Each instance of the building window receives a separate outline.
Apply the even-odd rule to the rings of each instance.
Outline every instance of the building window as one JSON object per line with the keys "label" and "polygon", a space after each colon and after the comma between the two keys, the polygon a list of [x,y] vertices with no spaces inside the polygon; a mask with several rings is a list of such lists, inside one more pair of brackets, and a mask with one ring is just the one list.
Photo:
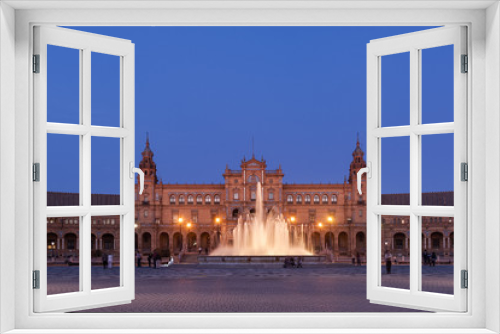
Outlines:
{"label": "building window", "polygon": [[293,204],[293,196],[292,195],[288,195],[287,198],[287,203],[292,204]]}
{"label": "building window", "polygon": [[188,204],[193,204],[194,203],[194,199],[192,195],[189,195],[188,198]]}
{"label": "building window", "polygon": [[239,194],[236,190],[233,194],[233,200],[238,200],[239,198]]}
{"label": "building window", "polygon": [[144,202],[148,202],[149,200],[148,196],[146,195],[144,198]]}
{"label": "building window", "polygon": [[322,198],[322,204],[327,204],[328,202],[328,197],[327,195],[323,195]]}
{"label": "building window", "polygon": [[185,203],[185,199],[184,195],[180,195],[179,198],[179,204],[184,204]]}
{"label": "building window", "polygon": [[202,196],[201,195],[197,195],[197,196],[196,200],[197,204],[202,204]]}
{"label": "building window", "polygon": [[351,194],[350,191],[347,195],[347,198],[350,202],[351,198]]}
{"label": "building window", "polygon": [[251,201],[255,201],[256,199],[256,193],[253,189],[251,192]]}
{"label": "building window", "polygon": [[359,217],[362,217],[363,215],[363,211],[361,210],[359,210]]}
{"label": "building window", "polygon": [[314,197],[314,204],[319,204],[319,197],[320,196],[316,195]]}
{"label": "building window", "polygon": [[311,202],[311,198],[309,194],[308,193],[305,197],[305,203],[308,204]]}
{"label": "building window", "polygon": [[159,193],[156,193],[155,196],[155,200],[157,201],[161,200],[160,199]]}
{"label": "building window", "polygon": [[196,210],[192,210],[191,213],[191,219],[193,223],[198,223],[198,211]]}
{"label": "building window", "polygon": [[269,200],[274,200],[274,193],[273,192],[269,192],[269,196],[268,194]]}
{"label": "building window", "polygon": [[145,210],[144,213],[144,217],[148,217],[148,210]]}
{"label": "building window", "polygon": [[302,202],[302,196],[301,195],[297,195],[297,196],[296,200],[297,204],[301,204]]}
{"label": "building window", "polygon": [[172,195],[170,197],[170,204],[174,205],[175,203],[175,197],[176,196]]}
{"label": "building window", "polygon": [[248,178],[248,182],[251,183],[256,183],[260,181],[259,177],[255,175],[250,175]]}
{"label": "building window", "polygon": [[214,204],[220,204],[220,197],[219,195],[215,195],[214,198]]}
{"label": "building window", "polygon": [[174,223],[177,223],[179,218],[179,214],[178,211],[172,211],[172,219]]}
{"label": "building window", "polygon": [[333,195],[332,196],[332,204],[337,204],[337,195],[335,194]]}
{"label": "building window", "polygon": [[211,204],[211,199],[210,195],[206,195],[205,198],[205,204]]}
{"label": "building window", "polygon": [[239,211],[238,209],[234,209],[232,212],[232,217],[234,218],[238,218],[239,216]]}

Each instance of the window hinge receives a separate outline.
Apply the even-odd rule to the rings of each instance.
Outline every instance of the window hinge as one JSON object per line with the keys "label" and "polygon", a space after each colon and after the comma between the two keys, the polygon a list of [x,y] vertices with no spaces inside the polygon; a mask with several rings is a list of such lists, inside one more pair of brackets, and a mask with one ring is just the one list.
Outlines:
{"label": "window hinge", "polygon": [[468,73],[468,55],[462,54],[461,57],[461,73]]}
{"label": "window hinge", "polygon": [[40,73],[40,55],[36,54],[34,54],[33,57],[33,73]]}
{"label": "window hinge", "polygon": [[40,271],[38,270],[34,270],[33,273],[33,289],[40,289]]}
{"label": "window hinge", "polygon": [[466,163],[461,163],[461,181],[468,181],[468,164]]}
{"label": "window hinge", "polygon": [[38,182],[40,181],[40,163],[34,163],[33,166],[33,181]]}
{"label": "window hinge", "polygon": [[467,289],[468,287],[468,271],[466,270],[461,270],[461,288],[463,289]]}

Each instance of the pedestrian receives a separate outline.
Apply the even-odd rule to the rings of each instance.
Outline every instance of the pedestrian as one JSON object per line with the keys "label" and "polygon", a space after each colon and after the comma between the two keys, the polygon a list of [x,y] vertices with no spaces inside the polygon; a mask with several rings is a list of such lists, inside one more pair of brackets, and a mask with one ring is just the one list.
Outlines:
{"label": "pedestrian", "polygon": [[436,253],[434,252],[432,252],[431,258],[431,262],[432,266],[435,266],[436,265],[437,257]]}
{"label": "pedestrian", "polygon": [[355,257],[353,254],[351,261],[352,259],[352,265],[355,265]]}
{"label": "pedestrian", "polygon": [[202,251],[202,247],[200,246],[198,250],[199,251],[199,255],[201,255]]}
{"label": "pedestrian", "polygon": [[159,256],[157,252],[155,251],[154,250],[153,258],[154,268],[157,269],[157,264]]}
{"label": "pedestrian", "polygon": [[137,263],[137,267],[141,267],[141,259],[142,257],[139,251],[136,251],[136,257]]}
{"label": "pedestrian", "polygon": [[360,266],[361,266],[361,256],[359,252],[357,252],[356,255],[357,265]]}
{"label": "pedestrian", "polygon": [[302,268],[302,257],[298,257],[297,266],[297,268]]}
{"label": "pedestrian", "polygon": [[425,249],[422,254],[423,260],[425,265],[426,263],[427,265],[428,259],[427,254],[427,250]]}
{"label": "pedestrian", "polygon": [[385,253],[384,257],[386,264],[386,272],[387,274],[391,274],[392,256],[392,255],[389,250],[386,250]]}
{"label": "pedestrian", "polygon": [[149,253],[148,258],[148,267],[150,268],[151,267],[152,255],[153,254]]}
{"label": "pedestrian", "polygon": [[108,262],[107,260],[108,258],[106,253],[103,253],[102,258],[103,269],[106,269],[107,267]]}
{"label": "pedestrian", "polygon": [[209,247],[205,248],[205,254],[208,255],[208,248]]}

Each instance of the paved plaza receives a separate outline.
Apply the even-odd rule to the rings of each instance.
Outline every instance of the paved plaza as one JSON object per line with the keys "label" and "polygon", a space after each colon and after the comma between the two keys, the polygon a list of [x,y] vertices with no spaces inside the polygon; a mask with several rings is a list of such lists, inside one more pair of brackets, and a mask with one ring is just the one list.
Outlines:
{"label": "paved plaza", "polygon": [[[212,265],[181,264],[166,268],[157,269],[149,268],[136,268],[136,297],[131,304],[95,309],[86,312],[167,312],[171,313],[194,312],[414,312],[414,310],[371,304],[366,298],[366,268],[343,264],[318,265],[299,269],[240,267],[216,267]],[[453,266],[423,267],[423,289],[427,291],[452,293]],[[49,294],[75,290],[78,280],[78,267],[49,267]],[[119,268],[105,269],[98,267],[92,267],[92,288],[115,286],[119,284]],[[409,286],[409,266],[393,266],[392,275],[382,275],[382,285],[403,288]]]}

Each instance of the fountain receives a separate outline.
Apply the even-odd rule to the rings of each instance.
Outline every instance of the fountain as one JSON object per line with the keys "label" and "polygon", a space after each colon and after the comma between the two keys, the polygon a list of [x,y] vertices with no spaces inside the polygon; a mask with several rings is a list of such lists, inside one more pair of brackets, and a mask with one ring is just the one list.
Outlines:
{"label": "fountain", "polygon": [[311,252],[307,251],[304,242],[304,236],[303,231],[295,228],[291,229],[289,225],[282,215],[274,207],[266,215],[263,205],[261,182],[260,181],[257,185],[255,214],[247,214],[238,218],[238,225],[233,231],[233,246],[220,246],[213,251],[211,255],[218,256],[222,255],[243,256],[256,256],[296,255],[311,255]]}
{"label": "fountain", "polygon": [[275,206],[266,214],[263,203],[261,182],[257,183],[255,214],[249,213],[238,218],[238,223],[232,232],[233,241],[232,245],[220,245],[208,256],[198,256],[199,263],[236,264],[247,264],[251,263],[264,264],[272,264],[278,266],[282,265],[286,257],[295,256],[300,256],[302,261],[311,263],[324,262],[326,258],[324,255],[314,256],[305,246],[305,236],[303,228],[298,229],[298,226],[291,226],[282,215],[278,211]]}

